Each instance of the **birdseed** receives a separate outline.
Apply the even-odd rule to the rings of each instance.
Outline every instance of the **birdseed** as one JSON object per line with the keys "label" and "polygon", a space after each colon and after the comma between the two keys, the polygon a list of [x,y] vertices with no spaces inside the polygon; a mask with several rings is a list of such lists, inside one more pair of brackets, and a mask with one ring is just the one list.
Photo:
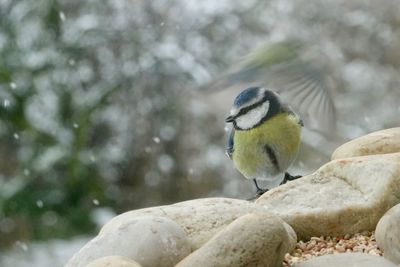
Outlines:
{"label": "birdseed", "polygon": [[289,267],[296,263],[308,260],[314,257],[330,254],[335,254],[349,252],[358,252],[367,253],[373,255],[381,256],[383,255],[382,251],[378,247],[375,238],[374,232],[365,231],[351,235],[347,234],[343,236],[332,237],[328,236],[314,237],[307,241],[299,241],[296,245],[295,249],[290,253],[286,253],[283,264],[284,267]]}

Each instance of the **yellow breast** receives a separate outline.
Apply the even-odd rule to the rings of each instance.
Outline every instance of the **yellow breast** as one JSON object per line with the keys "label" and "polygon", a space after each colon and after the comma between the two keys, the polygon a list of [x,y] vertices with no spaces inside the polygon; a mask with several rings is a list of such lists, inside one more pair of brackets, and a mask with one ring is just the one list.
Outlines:
{"label": "yellow breast", "polygon": [[[271,118],[255,128],[248,130],[236,130],[234,137],[234,145],[233,160],[236,167],[245,177],[250,179],[255,178],[264,178],[262,177],[256,177],[264,174],[264,177],[275,175],[286,170],[295,159],[299,150],[301,125],[299,125],[298,118],[293,115],[285,113],[280,113]],[[265,145],[269,146],[273,149],[278,161],[279,169],[274,168],[268,160],[265,150]]]}

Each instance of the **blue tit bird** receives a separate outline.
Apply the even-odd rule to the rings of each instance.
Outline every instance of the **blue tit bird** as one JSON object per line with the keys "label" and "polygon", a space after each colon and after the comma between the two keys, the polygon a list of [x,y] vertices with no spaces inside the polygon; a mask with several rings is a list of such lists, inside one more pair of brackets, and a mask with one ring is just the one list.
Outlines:
{"label": "blue tit bird", "polygon": [[[253,180],[257,189],[257,194],[260,195],[269,189],[261,189],[258,185],[256,179],[265,180],[272,182],[281,181],[281,184],[299,177],[293,176],[286,172],[295,159],[298,153],[300,144],[301,130],[303,123],[297,114],[287,105],[282,102],[280,96],[274,92],[261,87],[251,87],[241,92],[235,99],[229,115],[225,122],[234,124],[229,136],[226,150],[227,154],[233,161],[236,168],[245,178]],[[277,175],[285,173],[282,178]]]}
{"label": "blue tit bird", "polygon": [[280,42],[265,44],[254,50],[243,59],[205,86],[210,91],[215,92],[210,97],[209,101],[215,106],[214,110],[219,107],[226,109],[231,103],[227,101],[239,93],[245,87],[256,86],[269,88],[279,93],[281,100],[291,105],[295,111],[299,114],[306,125],[307,131],[311,131],[326,137],[329,141],[336,132],[336,113],[334,104],[331,95],[333,82],[330,76],[329,64],[327,63],[323,54],[297,40],[288,40]]}

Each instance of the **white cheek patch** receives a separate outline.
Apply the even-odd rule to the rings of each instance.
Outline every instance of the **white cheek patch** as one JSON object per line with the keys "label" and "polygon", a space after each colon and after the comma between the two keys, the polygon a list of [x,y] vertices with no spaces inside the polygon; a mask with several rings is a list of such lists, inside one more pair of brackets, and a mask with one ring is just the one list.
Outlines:
{"label": "white cheek patch", "polygon": [[239,128],[244,129],[248,129],[252,128],[260,122],[267,114],[269,109],[269,105],[270,105],[269,101],[265,101],[263,104],[254,109],[253,109],[246,113],[236,118],[236,124]]}

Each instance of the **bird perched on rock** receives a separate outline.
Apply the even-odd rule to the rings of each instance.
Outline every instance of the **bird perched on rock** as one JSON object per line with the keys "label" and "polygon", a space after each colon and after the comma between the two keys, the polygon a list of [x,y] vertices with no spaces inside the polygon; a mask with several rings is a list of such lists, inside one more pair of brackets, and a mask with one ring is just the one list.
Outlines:
{"label": "bird perched on rock", "polygon": [[[235,99],[229,115],[225,122],[233,124],[229,138],[226,151],[228,156],[232,159],[235,166],[247,179],[253,179],[257,189],[257,194],[260,195],[266,191],[258,186],[256,179],[266,180],[272,183],[278,180],[284,182],[297,178],[285,172],[296,158],[299,149],[301,128],[304,124],[297,114],[287,105],[283,103],[278,94],[270,90],[260,87],[251,87],[241,92]],[[285,173],[284,178],[277,175]]]}

